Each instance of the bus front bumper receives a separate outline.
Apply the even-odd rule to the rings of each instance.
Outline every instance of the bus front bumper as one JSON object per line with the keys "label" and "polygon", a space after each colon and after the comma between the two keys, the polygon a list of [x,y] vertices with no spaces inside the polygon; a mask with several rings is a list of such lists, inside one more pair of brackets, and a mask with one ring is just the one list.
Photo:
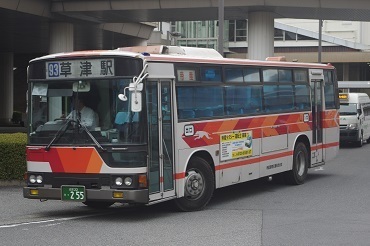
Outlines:
{"label": "bus front bumper", "polygon": [[[94,201],[111,202],[130,203],[134,204],[135,203],[147,204],[149,201],[149,193],[148,189],[136,190],[127,190],[105,189],[86,189],[86,201]],[[61,188],[36,187],[23,187],[23,194],[24,198],[32,199],[51,200],[62,200],[62,195]],[[122,198],[115,198],[113,195],[115,192],[122,193]]]}

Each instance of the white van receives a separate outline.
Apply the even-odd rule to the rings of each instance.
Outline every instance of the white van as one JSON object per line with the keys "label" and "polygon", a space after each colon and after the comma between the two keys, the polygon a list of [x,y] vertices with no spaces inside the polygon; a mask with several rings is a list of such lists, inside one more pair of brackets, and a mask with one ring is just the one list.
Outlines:
{"label": "white van", "polygon": [[369,96],[365,93],[339,93],[340,105],[340,142],[351,142],[355,143],[358,147],[362,146],[364,141],[370,142],[370,100]]}

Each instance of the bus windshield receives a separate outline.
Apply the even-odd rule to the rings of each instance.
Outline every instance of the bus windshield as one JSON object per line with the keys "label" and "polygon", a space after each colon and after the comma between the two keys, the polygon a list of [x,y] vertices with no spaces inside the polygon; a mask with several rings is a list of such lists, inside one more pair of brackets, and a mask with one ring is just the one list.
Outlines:
{"label": "bus windshield", "polygon": [[[144,111],[136,112],[131,111],[131,100],[121,101],[118,96],[128,86],[132,79],[102,79],[98,80],[61,80],[49,82],[32,82],[31,87],[28,113],[29,141],[30,144],[49,144],[57,135],[57,139],[53,141],[53,145],[63,144],[64,145],[73,145],[77,144],[88,145],[94,145],[94,137],[99,144],[142,144],[146,143],[145,136],[146,132],[145,115]],[[128,99],[131,94],[127,95]]]}
{"label": "bus windshield", "polygon": [[353,103],[348,103],[350,104],[340,104],[340,115],[357,115],[358,111],[357,110],[357,104]]}

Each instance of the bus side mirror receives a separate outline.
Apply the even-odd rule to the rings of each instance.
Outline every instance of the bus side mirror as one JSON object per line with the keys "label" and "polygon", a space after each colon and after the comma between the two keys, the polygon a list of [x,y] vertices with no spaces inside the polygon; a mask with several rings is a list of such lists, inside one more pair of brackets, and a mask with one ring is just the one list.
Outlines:
{"label": "bus side mirror", "polygon": [[142,108],[142,93],[137,91],[133,91],[132,93],[131,91],[131,111],[134,112],[141,112]]}

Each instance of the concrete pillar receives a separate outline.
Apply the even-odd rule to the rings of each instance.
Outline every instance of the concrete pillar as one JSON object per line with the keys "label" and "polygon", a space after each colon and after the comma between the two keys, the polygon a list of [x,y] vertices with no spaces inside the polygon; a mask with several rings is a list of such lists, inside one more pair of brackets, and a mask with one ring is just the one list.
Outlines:
{"label": "concrete pillar", "polygon": [[74,43],[75,45],[74,50],[99,50],[103,49],[103,41],[104,41],[103,37],[104,37],[102,28],[101,30],[98,25],[77,25],[79,26],[75,26],[75,34],[74,38],[75,42]]}
{"label": "concrete pillar", "polygon": [[147,40],[145,39],[133,37],[132,38],[128,38],[124,40],[120,46],[118,43],[118,47],[133,46],[146,46],[147,44]]}
{"label": "concrete pillar", "polygon": [[349,81],[350,76],[349,75],[349,71],[350,73],[349,68],[349,63],[343,63],[343,81]]}
{"label": "concrete pillar", "polygon": [[[145,46],[147,45],[147,41],[146,39],[138,38],[133,38],[135,39],[130,39],[129,45],[132,46]],[[174,40],[175,46],[176,44],[176,40]]]}
{"label": "concrete pillar", "polygon": [[67,23],[58,22],[54,23],[50,23],[50,32],[49,49],[49,53],[52,54],[52,53],[65,52],[73,51],[74,49],[74,29],[73,24]]}
{"label": "concrete pillar", "polygon": [[248,59],[263,60],[267,57],[274,56],[274,19],[272,13],[268,12],[249,12],[248,15]]}
{"label": "concrete pillar", "polygon": [[[57,22],[52,24],[51,22],[50,27],[49,54],[55,53],[62,52],[69,52],[74,50],[74,28],[73,24],[67,23]],[[62,102],[61,98],[57,97],[49,97],[49,119],[53,119],[58,118],[62,115]]]}
{"label": "concrete pillar", "polygon": [[13,97],[14,82],[13,79],[13,53],[0,53],[0,103],[1,107],[0,114],[0,124],[5,124],[3,125],[11,124],[11,120],[13,113],[13,104],[14,106]]}

